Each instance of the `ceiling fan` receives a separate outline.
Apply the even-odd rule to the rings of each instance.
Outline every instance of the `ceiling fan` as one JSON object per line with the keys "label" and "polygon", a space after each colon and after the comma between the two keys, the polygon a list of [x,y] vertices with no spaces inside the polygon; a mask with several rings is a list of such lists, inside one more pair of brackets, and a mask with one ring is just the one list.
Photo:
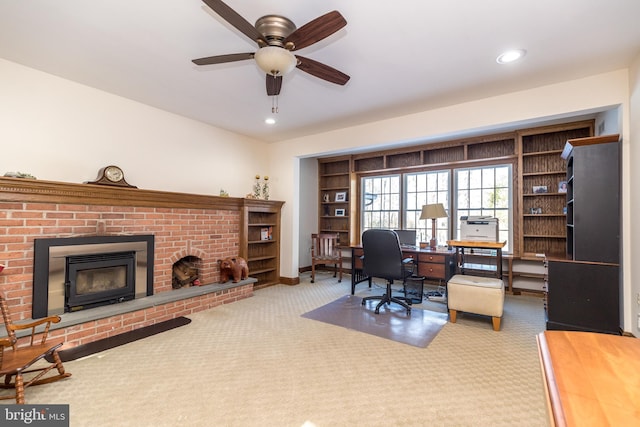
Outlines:
{"label": "ceiling fan", "polygon": [[331,35],[344,27],[347,23],[343,16],[337,11],[329,12],[311,21],[299,28],[290,20],[282,16],[276,15],[266,15],[257,20],[255,26],[251,24],[221,0],[204,0],[202,1],[221,17],[257,44],[259,48],[256,52],[229,54],[206,57],[192,60],[196,65],[210,65],[251,59],[255,59],[258,65],[266,74],[266,88],[268,97],[280,94],[282,83],[282,76],[290,71],[295,67],[314,76],[329,82],[340,85],[346,84],[350,77],[336,69],[311,59],[290,53],[292,52],[307,47]]}

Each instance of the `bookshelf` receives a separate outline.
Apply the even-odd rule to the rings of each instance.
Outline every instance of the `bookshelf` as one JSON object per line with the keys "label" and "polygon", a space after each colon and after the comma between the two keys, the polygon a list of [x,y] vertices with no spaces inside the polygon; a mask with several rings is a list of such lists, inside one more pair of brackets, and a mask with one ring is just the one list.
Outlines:
{"label": "bookshelf", "polygon": [[350,243],[351,214],[350,203],[350,161],[349,157],[340,157],[338,158],[329,158],[319,159],[319,212],[318,216],[319,220],[318,233],[337,233],[339,236],[339,244],[347,247]]}
{"label": "bookshelf", "polygon": [[243,210],[243,226],[241,230],[241,256],[246,259],[249,269],[249,276],[258,279],[253,288],[261,288],[279,283],[280,279],[279,269],[280,261],[280,238],[281,208],[284,202],[250,199],[245,199]]}
{"label": "bookshelf", "polygon": [[566,182],[566,162],[561,156],[565,144],[568,139],[590,136],[593,130],[592,121],[559,126],[534,129],[520,133],[519,141],[521,154],[521,180],[520,199],[521,213],[519,220],[521,235],[519,253],[523,259],[538,260],[540,254],[553,255],[564,254],[566,250],[566,191],[561,184]]}

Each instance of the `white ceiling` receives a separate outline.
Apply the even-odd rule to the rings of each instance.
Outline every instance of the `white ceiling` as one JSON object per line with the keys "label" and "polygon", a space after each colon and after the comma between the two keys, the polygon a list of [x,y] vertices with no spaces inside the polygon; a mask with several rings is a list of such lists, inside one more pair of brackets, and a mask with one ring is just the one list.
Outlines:
{"label": "white ceiling", "polygon": [[[365,0],[226,0],[227,4],[252,24],[262,15],[277,14],[290,18],[298,27],[332,10],[338,10],[347,19],[347,26],[326,39],[296,53],[332,66],[352,77],[344,87],[331,84],[296,69],[284,77],[276,125],[268,127],[263,120],[271,114],[272,101],[265,92],[265,77],[252,60],[197,67],[190,60],[206,56],[256,51],[256,45],[210,10],[201,0],[0,0],[0,57],[27,66],[241,134],[267,141],[276,141],[484,97],[627,67],[640,52],[640,0],[396,0],[392,2]],[[499,66],[494,59],[506,48],[522,48],[529,51],[523,62]]]}

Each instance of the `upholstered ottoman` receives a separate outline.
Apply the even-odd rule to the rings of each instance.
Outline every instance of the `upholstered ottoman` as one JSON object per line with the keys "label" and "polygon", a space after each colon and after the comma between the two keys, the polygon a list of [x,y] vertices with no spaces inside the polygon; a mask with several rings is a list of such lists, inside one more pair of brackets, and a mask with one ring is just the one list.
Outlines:
{"label": "upholstered ottoman", "polygon": [[468,275],[464,275],[456,274],[447,282],[447,293],[450,322],[455,323],[458,310],[459,311],[489,316],[492,316],[493,329],[499,332],[504,303],[504,284],[501,279]]}

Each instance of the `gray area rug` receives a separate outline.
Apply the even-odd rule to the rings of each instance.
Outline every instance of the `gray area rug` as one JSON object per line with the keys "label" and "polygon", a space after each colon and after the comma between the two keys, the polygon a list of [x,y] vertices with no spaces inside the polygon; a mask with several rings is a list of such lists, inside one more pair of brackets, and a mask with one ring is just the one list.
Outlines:
{"label": "gray area rug", "polygon": [[418,347],[427,347],[447,322],[448,314],[424,310],[414,307],[408,316],[405,309],[397,305],[386,305],[380,309],[380,314],[375,314],[374,310],[379,301],[367,301],[363,307],[361,297],[346,295],[330,303],[303,314],[302,317],[335,325]]}

